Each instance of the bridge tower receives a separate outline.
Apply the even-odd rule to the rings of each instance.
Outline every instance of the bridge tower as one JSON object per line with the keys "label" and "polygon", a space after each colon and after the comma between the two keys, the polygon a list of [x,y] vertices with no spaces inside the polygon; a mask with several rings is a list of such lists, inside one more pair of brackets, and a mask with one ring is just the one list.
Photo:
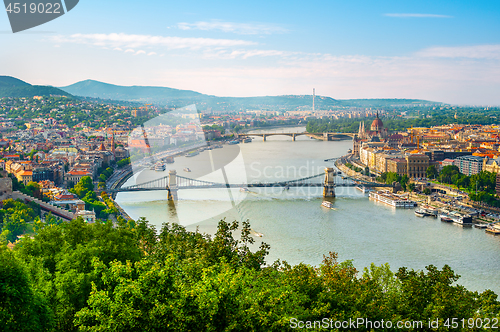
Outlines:
{"label": "bridge tower", "polygon": [[266,136],[267,138],[266,134],[262,134],[264,135],[262,136],[263,138],[264,143],[266,140]]}
{"label": "bridge tower", "polygon": [[334,198],[335,197],[335,193],[334,170],[332,167],[327,167],[329,168],[325,168],[325,179],[324,184],[323,197],[330,197]]}
{"label": "bridge tower", "polygon": [[167,197],[169,201],[175,201],[179,198],[177,194],[178,190],[176,179],[176,170],[169,170],[168,184],[167,187],[168,193]]}

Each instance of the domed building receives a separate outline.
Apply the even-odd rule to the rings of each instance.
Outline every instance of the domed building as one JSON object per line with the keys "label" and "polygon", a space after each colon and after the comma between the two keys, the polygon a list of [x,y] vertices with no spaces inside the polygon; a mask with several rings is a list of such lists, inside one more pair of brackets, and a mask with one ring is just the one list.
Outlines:
{"label": "domed building", "polygon": [[370,127],[370,130],[365,130],[365,127],[364,122],[360,123],[359,131],[357,136],[361,139],[368,139],[376,136],[377,137],[381,139],[383,139],[387,138],[389,133],[387,129],[388,128],[385,128],[383,123],[379,116],[378,112],[377,111],[376,117],[373,121]]}
{"label": "domed building", "polygon": [[371,130],[366,133],[366,136],[371,137],[372,137],[376,136],[382,139],[384,139],[388,136],[388,132],[387,128],[384,128],[384,125],[382,121],[379,117],[379,115],[377,111],[376,117],[373,121],[371,125],[370,129]]}
{"label": "domed building", "polygon": [[373,142],[377,141],[378,142],[385,141],[389,136],[389,132],[387,128],[385,128],[383,123],[379,116],[377,111],[376,117],[373,121],[370,127],[370,130],[366,130],[364,122],[360,123],[358,134],[354,137],[353,142],[353,155],[359,155],[359,153],[362,143],[367,142]]}
{"label": "domed building", "polygon": [[384,127],[383,123],[378,116],[378,112],[377,111],[376,119],[374,119],[371,125],[370,129],[371,131],[376,132],[382,131]]}

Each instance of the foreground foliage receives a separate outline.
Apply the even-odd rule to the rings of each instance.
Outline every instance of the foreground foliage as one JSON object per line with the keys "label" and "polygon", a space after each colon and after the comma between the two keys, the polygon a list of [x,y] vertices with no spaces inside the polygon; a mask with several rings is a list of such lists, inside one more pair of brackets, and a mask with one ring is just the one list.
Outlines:
{"label": "foreground foliage", "polygon": [[[319,267],[300,264],[293,266],[279,261],[267,267],[264,260],[270,247],[263,243],[255,251],[249,250],[254,246],[249,224],[220,222],[214,237],[190,231],[176,224],[165,224],[159,233],[144,220],[116,225],[109,223],[87,224],[78,218],[68,223],[39,225],[35,238],[23,238],[12,252],[4,247],[0,248],[0,319],[3,329],[39,331],[276,331],[292,330],[290,320],[317,321],[326,318],[337,320],[364,318],[373,320],[412,321],[417,320],[426,321],[438,319],[443,323],[448,318],[498,317],[500,309],[496,294],[490,291],[478,294],[453,283],[459,278],[447,265],[440,269],[430,265],[425,272],[401,268],[394,274],[387,265],[367,267],[361,275],[350,261],[338,262],[336,254],[330,253]],[[234,232],[239,232],[240,240],[235,239]]]}

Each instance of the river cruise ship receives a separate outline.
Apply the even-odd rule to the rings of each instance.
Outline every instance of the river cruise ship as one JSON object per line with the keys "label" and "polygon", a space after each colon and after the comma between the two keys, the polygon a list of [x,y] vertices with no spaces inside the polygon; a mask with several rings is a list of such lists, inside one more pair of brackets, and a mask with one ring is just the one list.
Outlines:
{"label": "river cruise ship", "polygon": [[391,206],[395,208],[412,208],[418,205],[416,202],[408,199],[400,195],[394,194],[385,190],[381,190],[383,191],[370,192],[369,197],[371,199],[385,204]]}

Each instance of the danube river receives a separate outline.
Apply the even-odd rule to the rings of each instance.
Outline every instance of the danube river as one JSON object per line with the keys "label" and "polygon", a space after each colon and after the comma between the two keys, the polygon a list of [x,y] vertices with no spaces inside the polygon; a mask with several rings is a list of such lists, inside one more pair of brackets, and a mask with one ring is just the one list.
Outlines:
{"label": "danube river", "polygon": [[[466,229],[431,218],[417,218],[411,210],[398,210],[373,202],[355,188],[337,188],[337,196],[333,201],[335,209],[322,208],[322,188],[292,188],[285,190],[280,187],[261,189],[250,188],[250,192],[244,192],[237,187],[230,189],[187,189],[179,191],[179,199],[174,207],[166,201],[166,191],[134,193],[119,193],[116,200],[132,218],[145,217],[159,229],[164,222],[178,222],[193,230],[214,234],[218,220],[249,220],[255,235],[261,233],[262,237],[255,236],[257,246],[262,240],[272,246],[266,262],[271,263],[278,258],[292,264],[303,263],[318,265],[329,251],[338,252],[340,260],[353,260],[353,264],[359,269],[374,263],[378,265],[388,262],[394,272],[401,266],[422,270],[425,266],[432,264],[440,268],[446,263],[461,277],[458,282],[471,290],[481,291],[488,288],[500,295],[500,280],[497,275],[500,270],[500,237],[495,237],[475,228]],[[252,142],[203,152],[193,157],[177,157],[174,164],[169,164],[166,171],[145,170],[139,177],[131,178],[124,186],[166,176],[169,169],[176,169],[178,175],[190,178],[202,178],[207,181],[237,184],[247,182],[271,182],[301,178],[323,173],[325,167],[334,164],[323,160],[344,155],[352,145],[352,141],[323,142],[300,136],[294,141],[289,136],[271,136],[264,142],[258,136]],[[304,128],[271,129],[272,132],[302,132]],[[213,164],[219,160],[224,159],[224,168]],[[206,170],[207,160],[211,167],[211,173]],[[226,155],[226,159],[217,156]]]}

